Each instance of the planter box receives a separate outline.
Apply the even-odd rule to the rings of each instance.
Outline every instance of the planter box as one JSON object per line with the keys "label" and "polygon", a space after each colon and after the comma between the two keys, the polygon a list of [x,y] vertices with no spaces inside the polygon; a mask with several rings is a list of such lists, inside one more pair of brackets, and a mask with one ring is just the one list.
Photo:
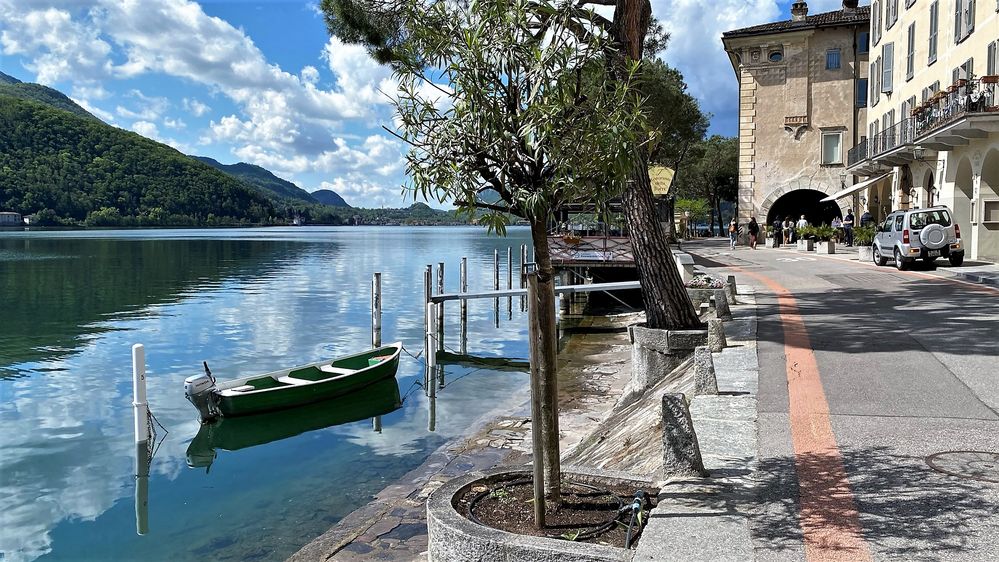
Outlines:
{"label": "planter box", "polygon": [[[487,560],[543,560],[549,562],[623,562],[632,560],[635,551],[603,545],[520,535],[476,524],[454,508],[458,499],[479,482],[500,475],[517,473],[529,478],[532,474],[513,470],[507,467],[483,472],[473,472],[447,482],[428,497],[427,506],[428,554],[432,562],[477,562]],[[651,482],[637,481],[624,474],[592,469],[564,467],[563,473],[568,479],[596,485],[625,485],[630,488],[655,488]]]}
{"label": "planter box", "polygon": [[701,303],[709,303],[714,294],[715,289],[686,288],[687,293],[695,309],[699,307]]}
{"label": "planter box", "polygon": [[799,239],[797,242],[797,250],[801,252],[805,252],[814,251],[814,240],[808,239]]}
{"label": "planter box", "polygon": [[774,248],[778,247],[774,238],[767,238],[765,242],[765,247],[770,248]]}
{"label": "planter box", "polygon": [[835,241],[820,241],[816,243],[816,249],[817,253],[824,254],[835,254]]}
{"label": "planter box", "polygon": [[871,246],[859,246],[858,249],[858,253],[859,261],[864,262],[869,262],[873,261],[873,250]]}

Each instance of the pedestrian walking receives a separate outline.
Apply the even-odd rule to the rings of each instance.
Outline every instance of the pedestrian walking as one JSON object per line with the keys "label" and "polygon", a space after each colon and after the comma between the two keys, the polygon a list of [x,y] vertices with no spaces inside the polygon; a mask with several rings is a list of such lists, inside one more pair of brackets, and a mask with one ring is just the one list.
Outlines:
{"label": "pedestrian walking", "polygon": [[760,226],[757,222],[756,217],[751,217],[750,221],[748,225],[749,240],[749,244],[751,249],[755,250],[756,248],[758,237],[760,233]]}
{"label": "pedestrian walking", "polygon": [[806,219],[805,215],[801,215],[801,216],[796,225],[797,228],[800,232],[800,229],[808,227],[809,225],[808,221]]}
{"label": "pedestrian walking", "polygon": [[736,219],[734,216],[729,225],[728,230],[729,237],[730,241],[730,249],[734,250],[736,245],[738,233],[738,225]]}
{"label": "pedestrian walking", "polygon": [[778,218],[773,222],[772,234],[774,241],[774,247],[776,248],[781,246],[783,238],[783,225],[781,220]]}
{"label": "pedestrian walking", "polygon": [[793,232],[794,224],[790,217],[786,217],[782,226],[784,237],[783,243],[786,245],[790,245],[793,241]]}
{"label": "pedestrian walking", "polygon": [[853,247],[853,235],[854,217],[852,209],[848,209],[847,213],[843,220],[842,225],[845,237],[846,245],[848,247]]}
{"label": "pedestrian walking", "polygon": [[865,210],[860,219],[860,226],[864,226],[864,227],[872,225],[874,221],[873,217],[869,210]]}

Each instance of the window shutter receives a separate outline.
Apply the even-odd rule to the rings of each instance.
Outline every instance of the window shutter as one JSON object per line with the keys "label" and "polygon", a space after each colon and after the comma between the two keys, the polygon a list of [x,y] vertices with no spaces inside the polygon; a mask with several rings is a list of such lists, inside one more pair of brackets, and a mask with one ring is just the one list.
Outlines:
{"label": "window shutter", "polygon": [[882,75],[881,92],[888,93],[893,92],[893,43],[885,43],[882,48],[883,49],[882,56],[883,60]]}
{"label": "window shutter", "polygon": [[936,0],[930,7],[930,24],[929,39],[928,62],[931,63],[935,61],[937,57],[937,49],[939,18],[939,4]]}
{"label": "window shutter", "polygon": [[999,48],[999,42],[993,42],[989,44],[987,53],[987,70],[986,74],[991,75],[995,75],[997,72],[997,48]]}
{"label": "window shutter", "polygon": [[912,78],[914,74],[914,60],[915,38],[915,22],[908,27],[908,34],[906,64],[906,78],[907,80]]}
{"label": "window shutter", "polygon": [[965,31],[964,36],[970,35],[974,29],[975,0],[965,0]]}
{"label": "window shutter", "polygon": [[955,18],[954,37],[955,43],[959,42],[963,38],[962,33],[963,28],[962,11],[963,4],[962,0],[955,0]]}

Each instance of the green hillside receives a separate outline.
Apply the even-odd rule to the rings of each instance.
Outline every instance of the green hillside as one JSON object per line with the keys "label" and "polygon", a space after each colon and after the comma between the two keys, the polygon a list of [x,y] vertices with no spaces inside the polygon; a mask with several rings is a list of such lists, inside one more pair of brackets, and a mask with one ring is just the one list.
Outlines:
{"label": "green hillside", "polygon": [[236,164],[228,165],[223,164],[209,157],[192,156],[196,159],[232,176],[260,189],[281,199],[290,199],[313,204],[317,202],[308,192],[293,183],[280,178],[264,168],[254,165],[241,162]]}
{"label": "green hillside", "polygon": [[59,91],[39,84],[22,82],[10,76],[0,72],[0,96],[9,96],[21,99],[37,101],[55,108],[65,110],[82,117],[93,119],[98,119]]}
{"label": "green hillside", "polygon": [[350,205],[338,194],[334,191],[326,189],[322,189],[316,191],[311,194],[313,198],[323,205],[338,207],[350,207]]}
{"label": "green hillside", "polygon": [[0,95],[0,209],[20,212],[25,215],[36,214],[36,222],[100,225],[195,225],[264,223],[272,221],[276,212],[271,201],[247,185],[205,164],[196,161],[167,146],[133,133],[110,126],[91,117],[87,118],[13,96]]}

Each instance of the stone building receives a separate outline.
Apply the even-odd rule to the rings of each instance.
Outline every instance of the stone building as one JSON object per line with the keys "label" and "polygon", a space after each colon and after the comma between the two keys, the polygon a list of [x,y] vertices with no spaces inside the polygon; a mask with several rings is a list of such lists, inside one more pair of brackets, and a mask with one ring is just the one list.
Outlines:
{"label": "stone building", "polygon": [[843,214],[851,202],[825,203],[820,201],[853,184],[855,179],[846,173],[847,149],[861,141],[867,121],[869,7],[846,0],[841,10],[809,15],[806,2],[794,2],[791,19],[725,32],[722,39],[739,82],[739,137],[740,141],[739,204],[740,222],[745,223],[752,216],[771,225],[777,218],[806,216],[813,224],[830,222],[833,217]]}
{"label": "stone building", "polygon": [[997,66],[997,46],[999,42],[999,0],[874,0],[871,5],[870,35],[871,39],[869,108],[865,135],[848,153],[848,171],[888,185],[886,189],[860,192],[875,214],[882,216],[890,210],[944,204],[953,211],[970,259],[999,260],[999,70]]}

